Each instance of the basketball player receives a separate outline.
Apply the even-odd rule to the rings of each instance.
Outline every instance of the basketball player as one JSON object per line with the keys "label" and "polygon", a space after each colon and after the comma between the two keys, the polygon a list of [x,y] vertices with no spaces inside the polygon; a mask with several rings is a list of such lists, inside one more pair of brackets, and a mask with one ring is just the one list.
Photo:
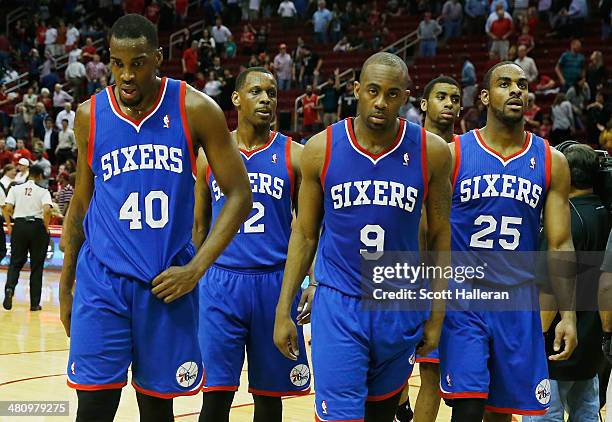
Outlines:
{"label": "basketball player", "polygon": [[[312,305],[312,356],[316,382],[315,419],[322,421],[348,421],[389,422],[393,420],[401,392],[411,371],[417,345],[423,339],[419,352],[425,355],[434,349],[439,339],[439,327],[444,314],[444,302],[436,301],[428,321],[429,311],[366,310],[362,308],[361,271],[361,253],[366,256],[386,251],[418,251],[418,229],[423,203],[427,204],[429,226],[428,244],[433,251],[445,251],[449,248],[450,153],[446,143],[436,135],[397,117],[399,109],[409,98],[407,66],[399,57],[388,53],[377,53],[366,60],[355,88],[359,117],[342,120],[316,135],[306,144],[302,159],[302,183],[300,191],[300,211],[292,231],[281,293],[276,312],[274,342],[284,355],[295,360],[300,356],[297,331],[291,315],[296,293],[317,251],[315,277],[319,284]],[[444,289],[445,279],[434,279],[433,290]],[[319,243],[319,229],[323,229]]]}
{"label": "basketball player", "polygon": [[[422,111],[426,114],[424,126],[426,130],[439,136],[448,143],[452,142],[454,134],[453,129],[461,110],[461,88],[459,83],[453,78],[445,76],[440,76],[430,81],[425,87],[420,105]],[[435,421],[439,409],[440,401],[438,390],[440,376],[438,351],[437,349],[427,356],[417,356],[415,361],[419,363],[419,371],[421,384],[418,394],[414,414],[415,419],[422,422]],[[409,422],[412,418],[409,399],[409,388],[408,384],[402,393],[396,416],[397,422]],[[426,219],[422,217],[420,232],[421,241],[425,238],[426,226]]]}
{"label": "basketball player", "polygon": [[[172,397],[193,394],[200,391],[203,375],[197,337],[198,295],[194,288],[203,274],[230,241],[251,208],[251,195],[247,176],[236,147],[231,140],[223,114],[215,102],[182,82],[156,76],[162,60],[155,27],[141,15],[126,15],[115,21],[110,34],[111,69],[117,84],[107,88],[78,107],[75,127],[78,149],[77,181],[64,232],[65,259],[60,284],[60,318],[71,340],[68,367],[68,385],[76,389],[78,398],[77,421],[112,421],[117,409],[122,387],[126,384],[128,366],[132,365],[132,384],[136,388],[141,421],[173,421]],[[195,257],[191,237],[193,223],[195,169],[194,144],[203,147],[227,199],[223,211],[206,241]],[[73,301],[75,275],[78,280]]]}
{"label": "basketball player", "polygon": [[[280,291],[292,220],[301,176],[299,165],[302,146],[284,135],[270,130],[277,106],[277,84],[273,74],[264,68],[253,67],[246,70],[238,76],[232,101],[238,112],[238,128],[230,135],[238,146],[249,175],[254,201],[252,212],[228,247],[208,271],[200,283],[200,314],[199,337],[206,377],[203,389],[204,397],[200,422],[228,422],[233,397],[238,388],[244,361],[245,347],[248,354],[249,390],[253,395],[255,405],[254,422],[282,422],[282,396],[309,394],[310,376],[301,327],[299,333],[300,359],[296,362],[288,359],[277,350],[272,341],[275,309]],[[214,226],[226,200],[202,153],[201,164],[205,180],[202,184],[205,198],[203,216],[212,215],[211,225]],[[297,301],[293,309],[293,318],[297,315]]]}
{"label": "basketball player", "polygon": [[[511,421],[512,414],[533,415],[546,413],[550,396],[546,359],[538,307],[538,298],[533,269],[526,265],[520,265],[522,252],[537,251],[540,217],[543,212],[550,255],[561,252],[573,254],[568,196],[570,179],[568,165],[563,155],[549,146],[547,141],[524,130],[523,110],[527,102],[528,82],[522,69],[512,62],[503,62],[491,67],[484,78],[481,98],[488,111],[486,127],[459,136],[451,146],[454,158],[453,184],[454,188],[451,219],[453,259],[460,255],[454,251],[473,251],[476,261],[487,266],[484,279],[464,282],[462,288],[476,288],[489,292],[507,291],[511,301],[523,310],[506,311],[502,302],[499,311],[482,309],[489,303],[470,303],[471,308],[460,308],[458,301],[450,301],[440,344],[441,377],[440,386],[444,399],[452,399],[452,422],[481,422],[486,408],[485,421]],[[568,275],[572,270],[556,264],[549,265],[554,290],[562,310],[562,319],[556,328],[555,350],[560,352],[548,358],[552,360],[567,360],[576,346],[575,312],[566,310],[572,309],[574,280]]]}

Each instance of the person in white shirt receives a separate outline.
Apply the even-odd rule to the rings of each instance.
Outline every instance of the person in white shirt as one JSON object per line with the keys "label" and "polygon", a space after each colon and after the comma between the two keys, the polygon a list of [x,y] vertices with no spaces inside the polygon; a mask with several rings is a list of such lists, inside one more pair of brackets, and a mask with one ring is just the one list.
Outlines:
{"label": "person in white shirt", "polygon": [[56,159],[58,164],[62,164],[68,160],[76,158],[76,151],[77,145],[75,137],[74,131],[68,127],[68,123],[67,119],[62,119],[62,129],[58,135],[58,144],[55,150]]}
{"label": "person in white shirt", "polygon": [[538,71],[537,67],[533,58],[527,56],[527,47],[524,45],[520,45],[517,52],[519,57],[514,62],[521,67],[524,71],[529,83],[536,82],[538,77]]}
{"label": "person in white shirt", "polygon": [[74,46],[76,46],[79,39],[80,34],[78,29],[71,23],[69,23],[68,28],[66,35],[66,39],[65,46],[66,51],[70,51]]}
{"label": "person in white shirt", "polygon": [[17,174],[17,168],[12,164],[6,164],[3,169],[3,175],[0,179],[0,184],[3,186],[0,186],[0,190],[3,190],[5,194],[8,192]]}
{"label": "person in white shirt", "polygon": [[294,4],[292,0],[285,0],[280,3],[277,13],[281,17],[283,26],[283,30],[288,30],[294,23],[297,15],[297,11]]}
{"label": "person in white shirt", "polygon": [[30,162],[27,158],[23,157],[18,160],[17,166],[17,173],[13,181],[16,184],[23,184],[27,180],[29,176],[29,172]]}
{"label": "person in white shirt", "polygon": [[55,114],[61,112],[64,107],[66,102],[71,102],[75,99],[71,95],[64,90],[63,89],[61,84],[57,83],[54,87],[53,98],[53,105]]}
{"label": "person in white shirt", "polygon": [[204,90],[205,93],[216,101],[218,101],[218,97],[221,93],[221,86],[222,86],[221,82],[217,79],[214,71],[209,71],[209,77],[208,81],[205,85]]}
{"label": "person in white shirt", "polygon": [[49,191],[37,185],[43,179],[43,169],[34,165],[30,170],[30,176],[28,181],[22,185],[14,186],[8,193],[3,210],[3,214],[11,239],[11,256],[5,288],[4,308],[9,311],[12,307],[12,299],[18,280],[20,272],[30,254],[30,311],[41,311],[40,301],[41,297],[43,268],[49,241],[48,228],[51,216],[52,201]]}
{"label": "person in white shirt", "polygon": [[68,120],[68,127],[73,130],[74,126],[74,122],[76,114],[72,109],[72,106],[70,102],[66,102],[62,111],[57,114],[56,121],[56,127],[60,130],[62,130],[62,122],[64,119]]}
{"label": "person in white shirt", "polygon": [[85,83],[87,79],[87,75],[85,66],[81,61],[81,57],[78,57],[77,60],[67,66],[65,73],[65,77],[68,82],[74,93],[74,98],[78,103],[82,98],[85,91]]}
{"label": "person in white shirt", "polygon": [[[6,247],[6,238],[3,226],[4,221],[4,217],[0,215],[0,223],[2,226],[2,230],[0,230],[0,261],[3,260],[6,255],[7,250]],[[4,209],[6,198],[6,194],[4,189],[0,188],[0,209]]]}
{"label": "person in white shirt", "polygon": [[51,25],[47,29],[45,33],[45,42],[44,40],[45,48],[45,56],[48,52],[51,56],[59,56],[59,51],[58,47],[56,43],[57,37],[57,29]]}
{"label": "person in white shirt", "polygon": [[216,51],[218,56],[223,56],[225,51],[225,44],[229,39],[232,34],[230,30],[226,26],[222,25],[222,21],[220,17],[217,17],[215,26],[212,27],[211,32],[213,38],[214,38],[216,46]]}

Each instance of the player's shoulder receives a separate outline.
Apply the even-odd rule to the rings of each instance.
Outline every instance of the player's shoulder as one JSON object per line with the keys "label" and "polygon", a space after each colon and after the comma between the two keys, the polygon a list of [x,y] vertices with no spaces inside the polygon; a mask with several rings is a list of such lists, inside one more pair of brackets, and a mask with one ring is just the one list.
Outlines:
{"label": "player's shoulder", "polygon": [[[185,107],[188,112],[211,112],[219,108],[216,102],[212,98],[188,84],[184,84],[186,85],[185,96]],[[206,117],[205,114],[200,117]]]}
{"label": "player's shoulder", "polygon": [[450,157],[448,143],[438,135],[428,131],[425,131],[426,140],[427,156],[433,156],[442,158],[448,156]]}

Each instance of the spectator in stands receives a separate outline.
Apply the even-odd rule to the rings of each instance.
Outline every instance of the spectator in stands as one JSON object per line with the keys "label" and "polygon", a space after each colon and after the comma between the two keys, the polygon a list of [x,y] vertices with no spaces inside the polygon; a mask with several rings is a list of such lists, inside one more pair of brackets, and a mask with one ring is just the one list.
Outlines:
{"label": "spectator in stands", "polygon": [[35,44],[35,48],[38,52],[40,56],[44,55],[45,41],[45,36],[47,28],[44,20],[40,19],[34,24],[36,25],[34,42]]}
{"label": "spectator in stands", "polygon": [[[54,111],[56,115],[62,111],[65,107],[65,103],[74,101],[74,98],[63,89],[61,84],[57,83],[54,87],[53,102]],[[59,120],[58,128],[61,128],[61,120]]]}
{"label": "spectator in stands", "polygon": [[59,24],[57,28],[56,49],[56,55],[63,55],[65,52],[65,47],[68,29],[63,19],[59,19]]}
{"label": "spectator in stands", "polygon": [[309,46],[304,45],[302,48],[303,55],[302,56],[302,64],[301,71],[299,77],[299,81],[302,86],[307,85],[318,86],[318,78],[323,62],[315,52],[313,52]]}
{"label": "spectator in stands", "polygon": [[535,90],[537,94],[546,95],[551,94],[555,94],[559,92],[559,88],[556,87],[556,83],[554,79],[553,79],[547,75],[540,73],[537,84],[535,86]]}
{"label": "spectator in stands", "polygon": [[249,19],[253,21],[258,19],[260,14],[261,6],[261,0],[249,0],[248,5],[249,3],[249,8],[248,13]]}
{"label": "spectator in stands", "polygon": [[222,24],[222,19],[219,17],[217,17],[215,22],[216,22],[211,31],[213,37],[215,41],[216,54],[220,56],[225,53],[225,44],[229,38],[232,34],[230,30]]}
{"label": "spectator in stands", "polygon": [[512,15],[514,20],[521,19],[526,19],[528,11],[529,5],[529,0],[514,0],[513,11]]}
{"label": "spectator in stands", "polygon": [[[382,30],[383,40],[385,46],[389,46],[397,41],[397,36],[386,27],[385,26]],[[389,51],[393,53],[396,51],[393,49]]]}
{"label": "spectator in stands", "polygon": [[517,41],[520,48],[521,44],[522,45],[526,47],[526,53],[528,54],[532,51],[535,46],[534,38],[533,37],[530,33],[530,29],[528,25],[526,24],[525,23],[522,27],[522,32]]}
{"label": "spectator in stands", "polygon": [[93,45],[93,41],[91,37],[86,38],[86,45],[83,47],[82,52],[83,62],[86,63],[92,60],[93,60],[93,58],[97,53],[96,47]]}
{"label": "spectator in stands", "polygon": [[584,55],[580,53],[582,46],[580,40],[575,39],[571,41],[570,50],[563,53],[560,58],[555,68],[556,73],[562,86],[564,91],[566,91],[580,79],[585,76],[585,68],[584,70],[585,59]]}
{"label": "spectator in stands", "polygon": [[13,181],[14,184],[20,184],[24,183],[27,179],[29,175],[30,160],[24,157],[23,157],[18,160],[16,167],[17,167],[17,172]]}
{"label": "spectator in stands", "polygon": [[404,118],[408,121],[420,126],[422,126],[423,122],[423,116],[420,109],[420,104],[417,103],[417,99],[413,97],[410,97],[407,103],[400,108],[399,112],[399,116]]}
{"label": "spectator in stands", "polygon": [[249,25],[243,25],[243,31],[241,35],[240,42],[242,49],[242,55],[249,55],[253,54],[254,47],[255,43],[255,32],[249,23]]}
{"label": "spectator in stands", "polygon": [[323,124],[325,128],[338,120],[337,108],[340,95],[340,71],[338,67],[334,71],[334,75],[329,77],[327,81],[327,85],[323,88],[321,102],[323,113]]}
{"label": "spectator in stands", "polygon": [[145,2],[144,0],[125,0],[122,5],[125,14],[129,14],[133,13],[142,15],[144,10]]}
{"label": "spectator in stands", "polygon": [[216,101],[219,102],[219,98],[218,98],[221,93],[221,83],[218,79],[216,73],[210,70],[207,83],[205,85],[204,92]]}
{"label": "spectator in stands", "polygon": [[71,199],[74,193],[74,186],[73,188],[74,181],[74,177],[71,177],[68,172],[63,172],[58,175],[58,182],[59,188],[57,192],[56,199],[60,211],[63,216],[65,216]]}
{"label": "spectator in stands", "polygon": [[77,146],[74,132],[69,126],[69,120],[64,118],[61,122],[62,128],[58,135],[58,144],[55,150],[55,154],[57,158],[57,164],[63,164],[67,160],[74,159]]}
{"label": "spectator in stands", "polygon": [[233,35],[228,36],[228,40],[225,44],[225,57],[228,58],[233,58],[236,56],[237,52],[237,45],[234,40]]}
{"label": "spectator in stands", "polygon": [[591,96],[590,100],[593,101],[596,93],[604,89],[607,84],[607,71],[603,63],[603,56],[600,50],[592,51],[590,58],[590,62],[587,68],[586,75],[586,79],[588,84],[591,89]]}
{"label": "spectator in stands", "polygon": [[278,15],[282,18],[282,25],[283,31],[288,31],[292,26],[295,22],[297,15],[297,11],[294,4],[292,0],[283,0],[280,4],[277,11]]}
{"label": "spectator in stands", "polygon": [[29,159],[27,160],[32,160],[33,157],[31,151],[27,148],[26,148],[24,139],[18,138],[16,142],[16,149],[14,155],[14,160],[17,161],[21,158],[23,157]]}
{"label": "spectator in stands", "polygon": [[80,34],[78,29],[73,23],[69,23],[68,28],[66,34],[65,51],[68,52],[75,48],[78,44]]}
{"label": "spectator in stands", "polygon": [[[55,89],[55,86],[59,85],[60,79],[56,69],[55,65],[51,64],[48,74],[44,75],[41,74],[41,78],[40,83],[41,88],[45,88],[50,91]],[[61,89],[61,84],[60,87]]]}
{"label": "spectator in stands", "polygon": [[[5,193],[9,190],[11,186],[14,182],[14,180],[17,174],[17,169],[15,165],[11,163],[5,164],[3,166],[2,178],[0,178],[0,183]],[[4,142],[1,139],[0,142]]]}
{"label": "spectator in stands", "polygon": [[193,40],[190,47],[185,50],[181,59],[183,74],[183,78],[187,83],[191,84],[194,80],[199,67],[198,46],[198,41]]}
{"label": "spectator in stands", "polygon": [[256,50],[257,54],[261,54],[263,52],[267,51],[267,46],[270,29],[266,25],[262,25],[259,31],[257,31],[255,35],[256,43]]}
{"label": "spectator in stands", "polygon": [[55,163],[55,150],[59,141],[58,136],[58,131],[55,126],[52,118],[49,116],[44,120],[45,128],[44,134],[42,138],[44,148],[50,160]]}
{"label": "spectator in stands", "polygon": [[100,61],[100,56],[97,54],[95,54],[92,61],[88,62],[86,66],[87,84],[87,94],[88,96],[92,95],[95,91],[101,87],[101,78],[108,76],[108,69],[106,65]]}
{"label": "spectator in stands", "polygon": [[28,73],[28,78],[30,85],[35,81],[39,81],[40,77],[40,67],[43,63],[40,57],[39,53],[37,49],[32,49],[29,54]]}
{"label": "spectator in stands", "polygon": [[327,44],[328,40],[327,35],[330,23],[332,19],[332,14],[326,7],[326,2],[322,0],[318,0],[318,9],[313,15],[312,19],[314,27],[315,42],[321,44]]}
{"label": "spectator in stands", "polygon": [[25,108],[22,104],[16,107],[16,114],[12,115],[11,130],[12,136],[18,139],[27,139],[29,136],[29,128],[25,116]]}
{"label": "spectator in stands", "polygon": [[461,76],[461,86],[463,87],[462,98],[462,106],[465,108],[473,107],[476,94],[477,85],[476,72],[474,64],[468,59],[470,58],[464,55]]}
{"label": "spectator in stands", "polygon": [[85,63],[82,58],[83,49],[79,48],[78,44],[75,44],[73,49],[68,53],[68,65],[75,62],[80,59],[82,63]]}
{"label": "spectator in stands", "polygon": [[611,115],[611,110],[606,104],[603,92],[597,92],[595,101],[590,104],[586,107],[587,123],[587,143],[595,145],[599,143],[600,134],[605,128],[605,126]]}
{"label": "spectator in stands", "polygon": [[33,153],[35,159],[32,165],[37,165],[42,168],[43,172],[43,177],[39,183],[40,186],[48,190],[49,184],[49,178],[51,174],[52,166],[50,162],[44,156],[41,145],[34,149],[34,155]]}
{"label": "spectator in stands", "polygon": [[582,118],[583,112],[590,98],[591,94],[590,87],[586,82],[586,78],[581,78],[571,87],[569,89],[566,94],[567,99],[572,105],[573,110],[576,123],[579,128],[582,128],[583,126]]}
{"label": "spectator in stands", "polygon": [[612,152],[612,118],[610,118],[606,124],[606,126],[602,131],[599,138],[599,144],[602,148],[606,149],[610,152]]}
{"label": "spectator in stands", "polygon": [[199,71],[196,74],[196,78],[193,85],[196,90],[204,92],[203,91],[206,83],[206,80],[203,72]]}
{"label": "spectator in stands", "polygon": [[338,108],[337,112],[339,120],[345,119],[349,117],[355,117],[357,108],[357,102],[356,98],[354,94],[354,80],[350,80],[346,83],[344,92],[340,96],[338,100]]}
{"label": "spectator in stands", "polygon": [[70,102],[66,102],[62,111],[57,114],[56,119],[56,127],[61,131],[63,127],[63,121],[64,119],[68,121],[68,128],[72,130],[74,127],[75,113],[72,109],[72,105]]}
{"label": "spectator in stands", "polygon": [[68,65],[65,72],[65,78],[72,89],[74,95],[74,99],[78,104],[84,96],[87,79],[87,74],[86,69],[79,56],[76,61]]}
{"label": "spectator in stands", "polygon": [[53,107],[53,101],[50,92],[51,91],[47,88],[43,87],[40,91],[40,101],[44,106],[46,111],[48,112],[52,111]]}
{"label": "spectator in stands", "polygon": [[493,20],[487,32],[487,34],[491,40],[491,47],[490,51],[496,52],[501,60],[503,61],[508,59],[509,38],[512,34],[513,27],[513,23],[511,18],[506,17],[507,13],[503,9],[499,3],[498,4],[496,9],[497,19]]}
{"label": "spectator in stands", "polygon": [[329,25],[329,30],[332,43],[337,43],[340,39],[342,35],[343,21],[342,16],[343,16],[338,5],[338,3],[334,3],[332,11],[332,18]]}
{"label": "spectator in stands", "polygon": [[446,41],[451,38],[459,37],[461,34],[461,28],[463,16],[463,11],[461,3],[457,0],[447,0],[443,5],[441,17],[444,28],[444,40]]}
{"label": "spectator in stands", "polygon": [[353,50],[358,50],[365,49],[368,47],[363,30],[358,30],[357,34],[353,34],[353,37],[349,39],[350,44]]}
{"label": "spectator in stands", "polygon": [[221,108],[225,111],[231,111],[234,107],[231,98],[232,94],[235,89],[235,78],[229,69],[225,68],[223,75],[219,79],[221,83],[221,92],[219,97],[219,101]]}
{"label": "spectator in stands", "polygon": [[145,9],[144,16],[150,21],[157,27],[159,24],[161,12],[161,8],[157,0],[152,0]]}
{"label": "spectator in stands", "polygon": [[34,88],[31,86],[29,86],[26,93],[23,97],[22,105],[24,106],[25,110],[24,115],[25,121],[28,125],[32,125],[32,117],[35,113],[36,105],[38,101],[38,96],[34,92]]}
{"label": "spectator in stands", "polygon": [[45,54],[50,54],[52,57],[60,55],[58,46],[57,41],[58,32],[53,23],[51,22],[48,26],[45,33],[45,42],[44,40],[45,48]]}
{"label": "spectator in stands", "polygon": [[465,24],[466,33],[467,32],[472,35],[481,33],[481,28],[485,25],[485,20],[488,15],[488,0],[466,0],[464,7],[465,17],[466,15]]}
{"label": "spectator in stands", "polygon": [[[334,52],[348,52],[352,49],[347,37],[343,35],[342,39],[337,42],[333,49]],[[382,38],[382,34],[380,34],[380,29],[376,31],[381,35],[381,40]],[[377,47],[375,46],[374,49],[378,49],[380,46]],[[376,45],[375,41],[374,43],[373,41],[373,45]]]}
{"label": "spectator in stands", "polygon": [[500,17],[500,10],[503,11],[503,18],[512,20],[512,16],[508,13],[506,8],[504,8],[503,4],[499,4],[494,1],[491,5],[492,9],[490,14],[488,16],[485,25],[485,33],[490,32],[490,28],[494,21],[498,20]]}
{"label": "spectator in stands", "polygon": [[520,45],[518,48],[518,58],[514,62],[522,68],[530,84],[537,81],[538,77],[538,70],[535,62],[532,57],[527,56],[527,47],[524,45]]}
{"label": "spectator in stands", "polygon": [[6,85],[2,84],[0,87],[0,128],[4,128],[9,127],[11,118],[9,117],[13,114],[14,106],[14,99],[10,97],[6,92]]}
{"label": "spectator in stands", "polygon": [[[189,0],[175,0],[175,19],[174,23],[175,27],[182,27],[184,22],[187,17],[188,10],[188,6]],[[231,4],[237,4],[237,0],[228,1],[228,7],[231,8]],[[230,19],[230,23],[234,23],[234,21]]]}
{"label": "spectator in stands", "polygon": [[442,29],[436,20],[431,20],[431,12],[427,11],[424,15],[424,20],[420,22],[417,31],[417,36],[420,43],[419,52],[420,56],[425,57],[432,57],[436,55],[437,43],[437,37],[442,33]]}
{"label": "spectator in stands", "polygon": [[278,85],[279,91],[285,91],[291,89],[291,84],[293,77],[293,61],[291,57],[287,52],[287,47],[284,43],[279,46],[279,53],[275,56],[273,64],[275,73],[277,78]]}
{"label": "spectator in stands", "polygon": [[218,78],[222,76],[223,76],[224,70],[224,69],[221,64],[221,59],[219,56],[215,56],[211,67],[210,70],[214,72],[216,77]]}
{"label": "spectator in stands", "polygon": [[464,115],[460,123],[461,129],[463,133],[479,128],[483,127],[486,123],[486,109],[479,97],[476,100],[475,106],[468,109]]}
{"label": "spectator in stands", "polygon": [[[4,168],[4,173],[6,176],[6,165],[12,165],[14,158],[14,154],[6,149],[6,142],[3,136],[0,136],[0,167]],[[14,178],[14,174],[12,177]]]}
{"label": "spectator in stands", "polygon": [[42,102],[38,102],[35,107],[35,112],[32,118],[32,122],[33,136],[43,140],[45,131],[45,120],[47,119],[48,115]]}
{"label": "spectator in stands", "polygon": [[509,5],[507,0],[492,0],[490,6],[490,13],[494,13],[500,6],[502,7],[504,11],[508,12],[509,8]]}
{"label": "spectator in stands", "polygon": [[569,19],[569,25],[572,37],[578,38],[582,36],[583,30],[586,20],[588,16],[588,8],[586,0],[572,0],[566,13],[566,14]]}
{"label": "spectator in stands", "polygon": [[575,122],[571,103],[566,98],[565,94],[558,93],[552,105],[552,122],[551,145],[555,146],[564,141],[570,139],[572,134],[575,130]]}
{"label": "spectator in stands", "polygon": [[612,8],[612,0],[603,0],[599,2],[599,17],[600,15],[602,20],[601,39],[606,41],[610,36],[612,32],[611,30]]}
{"label": "spectator in stands", "polygon": [[541,108],[536,104],[536,97],[534,93],[530,92],[528,95],[528,102],[524,112],[524,116],[526,125],[526,130],[532,131],[538,133],[543,117],[541,112]]}
{"label": "spectator in stands", "polygon": [[305,95],[301,100],[303,119],[303,129],[305,132],[312,133],[317,131],[320,125],[320,117],[319,113],[322,108],[320,104],[319,96],[314,93],[312,85],[307,85]]}

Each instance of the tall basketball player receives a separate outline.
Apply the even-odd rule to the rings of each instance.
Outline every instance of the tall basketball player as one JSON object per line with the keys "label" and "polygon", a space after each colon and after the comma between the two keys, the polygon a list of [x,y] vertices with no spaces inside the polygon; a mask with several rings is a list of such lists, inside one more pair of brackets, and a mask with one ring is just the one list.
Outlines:
{"label": "tall basketball player", "polygon": [[[128,367],[132,364],[132,384],[136,388],[141,421],[173,421],[172,397],[199,393],[203,377],[197,334],[198,294],[193,290],[204,273],[230,241],[251,208],[251,194],[245,169],[235,145],[231,140],[223,114],[215,102],[182,82],[156,76],[162,59],[155,27],[141,15],[126,15],[115,21],[110,34],[111,67],[116,83],[79,106],[75,124],[78,144],[77,185],[65,226],[65,258],[60,284],[60,317],[71,341],[68,368],[68,385],[76,389],[79,403],[76,421],[112,421],[118,406],[122,387],[126,384]],[[226,198],[225,206],[207,240],[195,256],[191,238],[194,210],[194,184],[196,165],[193,144],[203,147]],[[75,275],[78,280],[73,299]]]}
{"label": "tall basketball player", "polygon": [[[238,146],[249,175],[254,200],[252,212],[228,247],[208,271],[200,283],[200,316],[199,337],[206,378],[203,389],[204,397],[200,422],[220,422],[229,421],[230,408],[235,392],[238,388],[246,350],[248,355],[249,391],[253,394],[255,405],[254,422],[282,422],[281,396],[309,394],[310,376],[301,327],[299,333],[300,358],[296,363],[282,355],[273,344],[274,313],[279,297],[292,222],[301,176],[299,165],[302,147],[286,136],[270,130],[277,106],[277,86],[274,76],[265,68],[249,68],[238,76],[232,100],[238,112],[238,128],[230,135]],[[215,226],[226,199],[217,182],[215,171],[211,172],[202,154],[203,173],[206,177],[203,189],[205,198],[202,216],[211,215],[211,226]],[[297,301],[292,310],[294,320],[297,314]]]}
{"label": "tall basketball player", "polygon": [[[445,76],[440,76],[430,81],[425,87],[420,105],[422,111],[426,113],[424,129],[439,136],[448,143],[452,142],[454,135],[454,126],[461,109],[461,88],[458,82],[453,78]],[[419,371],[421,383],[418,394],[413,417],[418,421],[427,422],[435,422],[440,403],[439,390],[439,381],[440,377],[438,349],[426,356],[417,356],[415,361],[419,363]],[[409,389],[408,384],[402,393],[396,416],[397,422],[409,422],[412,417],[408,395]],[[426,227],[426,219],[422,218],[420,232],[421,242],[425,240]]]}
{"label": "tall basketball player", "polygon": [[[444,398],[452,400],[452,422],[481,422],[486,409],[485,421],[510,421],[512,414],[533,415],[546,413],[550,396],[546,359],[533,269],[528,265],[516,265],[530,251],[537,251],[540,220],[542,213],[549,246],[549,256],[563,252],[573,254],[568,196],[570,182],[568,165],[563,155],[549,146],[547,141],[524,130],[523,110],[527,102],[528,82],[522,69],[512,62],[503,62],[492,67],[484,77],[481,99],[488,111],[486,127],[461,135],[451,146],[454,155],[453,192],[451,219],[453,259],[458,255],[455,251],[470,252],[488,266],[483,280],[475,280],[462,286],[490,292],[506,291],[515,306],[526,306],[518,310],[496,311],[482,308],[487,304],[481,303],[466,310],[450,301],[440,344],[441,391]],[[575,313],[572,309],[575,282],[571,274],[574,269],[555,264],[549,266],[554,289],[562,310],[562,319],[556,328],[555,348],[559,353],[548,358],[554,360],[568,359],[576,345]]]}
{"label": "tall basketball player", "polygon": [[[397,117],[399,109],[408,99],[408,69],[400,57],[387,53],[378,53],[365,60],[359,82],[355,82],[355,95],[358,100],[358,117],[340,121],[313,137],[306,145],[302,159],[302,183],[300,191],[300,211],[292,231],[281,293],[276,312],[274,342],[284,355],[296,360],[300,354],[297,331],[291,316],[296,293],[317,251],[315,277],[319,284],[312,304],[313,362],[316,384],[315,412],[317,420],[387,422],[393,421],[401,392],[411,371],[417,344],[423,340],[419,352],[426,355],[436,347],[445,304],[437,300],[428,321],[429,312],[401,312],[393,310],[368,310],[362,308],[361,255],[368,252],[372,254],[388,251],[418,251],[418,229],[422,207],[426,203],[429,223],[428,244],[433,251],[444,251],[449,249],[450,152],[443,139]],[[445,289],[445,279],[434,279],[434,290]]]}

